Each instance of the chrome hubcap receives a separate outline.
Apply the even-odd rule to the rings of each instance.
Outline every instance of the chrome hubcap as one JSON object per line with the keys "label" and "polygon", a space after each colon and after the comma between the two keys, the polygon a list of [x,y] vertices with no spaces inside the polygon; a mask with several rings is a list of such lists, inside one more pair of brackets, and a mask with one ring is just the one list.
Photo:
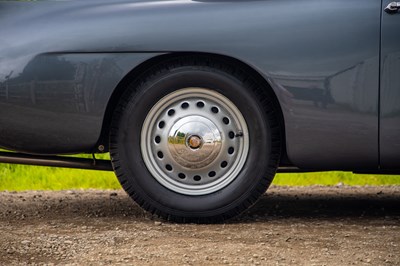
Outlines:
{"label": "chrome hubcap", "polygon": [[146,166],[157,181],[169,189],[182,194],[193,195],[204,195],[220,190],[234,180],[241,170],[246,160],[249,146],[247,125],[241,113],[228,98],[212,90],[201,88],[186,88],[174,92],[166,96],[156,103],[147,116],[142,127],[141,138],[141,151]]}
{"label": "chrome hubcap", "polygon": [[219,131],[215,124],[210,120],[200,116],[191,115],[178,120],[172,127],[169,133],[168,140],[168,145],[169,151],[176,163],[183,167],[191,169],[197,169],[205,167],[211,164],[216,158],[221,150],[222,142],[221,136]]}

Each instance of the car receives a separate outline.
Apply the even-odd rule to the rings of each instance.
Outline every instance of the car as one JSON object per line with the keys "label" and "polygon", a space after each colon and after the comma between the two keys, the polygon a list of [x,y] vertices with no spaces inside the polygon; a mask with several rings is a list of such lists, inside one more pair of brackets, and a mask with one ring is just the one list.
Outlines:
{"label": "car", "polygon": [[[339,170],[360,173],[400,173],[400,35],[396,33],[400,25],[399,2],[371,0],[326,1],[304,0],[238,0],[116,1],[89,0],[85,1],[68,1],[0,2],[0,147],[7,150],[0,153],[0,162],[110,170],[114,170],[124,190],[145,210],[170,221],[207,223],[220,222],[238,215],[253,205],[268,188],[276,172],[317,171]],[[93,154],[110,152],[111,161],[72,158],[61,155],[85,153]]]}

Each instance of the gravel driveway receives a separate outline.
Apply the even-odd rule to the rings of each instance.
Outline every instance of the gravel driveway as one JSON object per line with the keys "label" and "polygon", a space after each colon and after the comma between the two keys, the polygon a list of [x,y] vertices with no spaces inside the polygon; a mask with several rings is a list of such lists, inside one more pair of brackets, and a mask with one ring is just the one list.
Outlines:
{"label": "gravel driveway", "polygon": [[66,191],[52,192],[45,191],[15,192],[0,192],[0,265],[19,264],[68,264],[91,265],[107,264],[208,265],[349,265],[400,265],[400,186],[378,187],[316,187],[271,187],[267,194],[251,209],[238,218],[223,224],[212,225],[178,224],[161,221],[145,213],[127,197],[123,191],[99,190]]}

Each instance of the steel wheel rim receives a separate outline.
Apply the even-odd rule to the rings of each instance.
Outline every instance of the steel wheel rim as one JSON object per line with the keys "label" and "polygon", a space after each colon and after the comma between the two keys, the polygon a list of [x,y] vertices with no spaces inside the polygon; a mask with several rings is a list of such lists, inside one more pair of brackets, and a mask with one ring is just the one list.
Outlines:
{"label": "steel wheel rim", "polygon": [[225,96],[212,90],[204,88],[185,88],[172,92],[164,97],[155,104],[146,117],[141,130],[141,153],[146,166],[154,178],[165,187],[177,193],[188,195],[205,195],[218,191],[225,187],[235,179],[242,169],[247,158],[249,147],[248,129],[244,117],[236,106]]}

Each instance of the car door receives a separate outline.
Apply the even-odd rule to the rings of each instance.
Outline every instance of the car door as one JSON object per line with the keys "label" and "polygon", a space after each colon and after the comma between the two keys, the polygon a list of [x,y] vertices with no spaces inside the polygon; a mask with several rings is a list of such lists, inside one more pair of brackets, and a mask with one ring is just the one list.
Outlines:
{"label": "car door", "polygon": [[400,37],[399,33],[400,23],[400,2],[393,2],[388,0],[384,0],[382,9],[381,42],[381,69],[380,92],[380,166],[384,169],[400,169]]}

